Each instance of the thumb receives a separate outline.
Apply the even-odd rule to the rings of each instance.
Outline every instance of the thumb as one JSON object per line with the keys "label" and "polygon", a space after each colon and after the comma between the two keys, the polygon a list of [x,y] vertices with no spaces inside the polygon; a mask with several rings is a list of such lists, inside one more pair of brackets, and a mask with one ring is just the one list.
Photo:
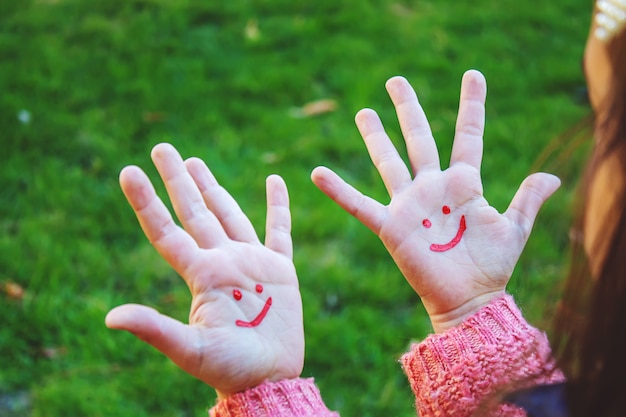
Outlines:
{"label": "thumb", "polygon": [[105,323],[108,328],[128,331],[140,339],[151,345],[163,353],[180,366],[185,358],[185,347],[184,342],[188,339],[190,330],[188,326],[170,317],[161,314],[154,309],[143,305],[133,304],[126,304],[112,309],[107,315],[105,319]]}
{"label": "thumb", "polygon": [[520,186],[504,215],[512,222],[518,225],[522,230],[526,239],[529,235],[537,215],[544,202],[558,189],[561,183],[559,178],[553,175],[545,173],[536,173],[527,177]]}

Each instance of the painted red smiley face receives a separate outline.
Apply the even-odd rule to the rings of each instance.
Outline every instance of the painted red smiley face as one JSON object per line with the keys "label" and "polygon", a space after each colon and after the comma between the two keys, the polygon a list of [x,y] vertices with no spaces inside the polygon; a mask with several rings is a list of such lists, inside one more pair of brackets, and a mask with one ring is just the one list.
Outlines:
{"label": "painted red smiley face", "polygon": [[[444,252],[449,250],[455,247],[461,240],[466,229],[466,224],[465,217],[463,214],[460,219],[460,223],[456,234],[449,242],[442,244],[434,244],[434,243],[430,245],[430,250],[436,252]],[[424,219],[422,223],[425,228],[429,228],[432,226],[432,222],[428,219]],[[450,214],[451,210],[448,206],[442,206],[442,213],[446,215]]]}
{"label": "painted red smiley face", "polygon": [[[260,313],[251,321],[236,320],[235,324],[240,327],[246,327],[250,328],[258,326],[262,322],[266,316],[272,304],[272,299],[273,298],[269,297]],[[237,301],[241,300],[243,296],[239,289],[233,289],[233,298]],[[262,294],[264,287],[260,284],[256,284],[255,290],[258,294]]]}

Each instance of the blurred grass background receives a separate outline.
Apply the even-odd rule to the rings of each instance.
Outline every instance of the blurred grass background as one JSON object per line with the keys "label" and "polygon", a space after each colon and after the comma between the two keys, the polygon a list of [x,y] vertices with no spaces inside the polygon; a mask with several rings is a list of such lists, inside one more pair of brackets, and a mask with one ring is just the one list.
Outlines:
{"label": "blurred grass background", "polygon": [[[289,185],[293,208],[295,256],[304,300],[307,353],[304,376],[315,376],[328,406],[347,416],[414,416],[412,394],[396,360],[412,340],[424,338],[431,329],[421,304],[375,236],[318,192],[308,178],[313,166],[327,164],[365,192],[383,201],[389,200],[353,124],[354,113],[364,106],[376,108],[402,152],[402,137],[383,83],[392,75],[404,75],[413,84],[430,119],[445,164],[449,156],[462,72],[473,67],[485,73],[489,86],[483,174],[486,198],[501,212],[544,149],[589,111],[584,101],[584,81],[580,64],[590,13],[590,2],[563,0],[550,2],[427,0],[208,1],[176,0],[1,0],[0,13],[0,414],[18,416],[201,416],[214,403],[214,391],[176,368],[162,355],[128,334],[106,330],[102,321],[108,309],[125,302],[141,302],[185,321],[190,300],[185,285],[148,245],[118,187],[117,174],[127,164],[140,164],[163,190],[148,157],[153,144],[171,141],[185,156],[201,156],[262,232],[264,227],[264,177],[272,173],[281,174]],[[566,145],[558,145],[555,156],[540,167],[561,175],[564,185],[543,210],[510,286],[531,322],[546,327],[567,258],[567,233],[572,195],[582,155],[569,156]],[[320,114],[305,105],[327,99]]]}

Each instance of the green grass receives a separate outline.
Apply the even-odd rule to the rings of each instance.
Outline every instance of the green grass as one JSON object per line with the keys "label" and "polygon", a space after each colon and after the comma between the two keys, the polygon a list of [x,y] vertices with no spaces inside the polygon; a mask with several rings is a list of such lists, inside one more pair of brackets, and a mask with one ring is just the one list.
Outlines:
{"label": "green grass", "polygon": [[[108,309],[124,302],[140,302],[185,321],[190,297],[183,283],[146,242],[116,182],[121,167],[137,163],[157,180],[148,156],[153,144],[169,140],[186,156],[201,156],[262,232],[264,225],[264,177],[275,172],[285,177],[292,197],[295,257],[302,288],[307,338],[306,376],[315,376],[328,406],[347,416],[413,416],[413,398],[396,360],[412,340],[423,338],[431,330],[422,306],[376,237],[319,193],[308,179],[311,169],[320,163],[334,168],[363,191],[384,201],[388,198],[354,126],[353,115],[363,106],[377,109],[397,145],[403,141],[383,82],[401,73],[412,82],[431,121],[444,164],[450,153],[461,73],[472,67],[484,71],[489,85],[483,173],[487,200],[502,211],[544,147],[589,111],[576,97],[584,83],[580,63],[590,12],[588,3],[569,0],[528,4],[511,0],[456,1],[360,0],[195,2],[190,0],[28,0],[0,2],[0,283],[14,282],[26,290],[21,300],[0,292],[0,399],[27,398],[14,415],[43,416],[200,416],[214,402],[214,391],[176,368],[165,357],[128,334],[106,330],[102,321]],[[510,286],[531,321],[544,325],[566,262],[570,202],[581,160],[580,156],[545,167],[563,175],[564,186],[544,209]],[[338,105],[335,112],[307,118],[294,117],[295,109],[317,99],[334,99]]]}

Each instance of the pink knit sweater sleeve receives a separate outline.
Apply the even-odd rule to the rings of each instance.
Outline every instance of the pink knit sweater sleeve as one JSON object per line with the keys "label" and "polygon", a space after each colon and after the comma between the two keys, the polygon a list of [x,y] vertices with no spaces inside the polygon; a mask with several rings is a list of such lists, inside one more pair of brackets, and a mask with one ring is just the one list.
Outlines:
{"label": "pink knit sweater sleeve", "polygon": [[510,405],[496,405],[491,408],[489,404],[497,403],[496,393],[545,383],[562,382],[564,378],[562,372],[557,368],[550,349],[546,335],[527,323],[510,295],[506,295],[495,300],[459,325],[441,334],[433,334],[420,343],[412,345],[409,352],[400,359],[416,398],[417,411],[421,417],[438,416],[470,416],[478,410],[489,410],[486,415],[493,416],[525,416],[525,411]]}
{"label": "pink knit sweater sleeve", "polygon": [[209,412],[209,417],[307,417],[311,416],[322,417],[339,417],[339,414],[328,410],[323,401],[319,391],[312,378],[308,379],[298,378],[297,379],[285,380],[277,382],[267,382],[243,392],[235,394],[219,401]]}

